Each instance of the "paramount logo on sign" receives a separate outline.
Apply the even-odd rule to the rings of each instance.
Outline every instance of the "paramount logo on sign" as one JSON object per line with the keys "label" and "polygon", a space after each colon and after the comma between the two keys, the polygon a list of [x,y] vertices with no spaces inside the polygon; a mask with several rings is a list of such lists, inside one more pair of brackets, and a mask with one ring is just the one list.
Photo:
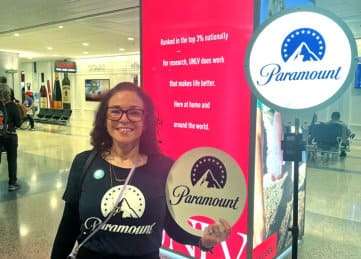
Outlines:
{"label": "paramount logo on sign", "polygon": [[197,160],[194,164],[191,171],[191,182],[194,187],[193,189],[197,190],[197,194],[191,194],[191,188],[185,185],[179,185],[174,188],[172,193],[174,198],[170,200],[170,205],[177,205],[181,203],[200,205],[217,207],[228,208],[236,210],[239,201],[239,197],[232,199],[221,197],[214,197],[206,195],[199,195],[199,190],[216,189],[223,189],[226,183],[227,175],[226,169],[224,165],[220,160],[215,157],[211,156],[204,156]]}
{"label": "paramount logo on sign", "polygon": [[[339,80],[342,68],[340,65],[330,69],[323,69],[324,65],[321,61],[326,53],[326,45],[323,37],[319,32],[311,28],[300,28],[293,31],[287,35],[282,44],[281,55],[284,62],[283,64],[275,63],[270,63],[261,67],[259,73],[260,78],[256,81],[258,86],[266,86],[273,82],[312,80]],[[320,69],[307,69],[311,63],[314,63],[318,61]],[[291,70],[288,68],[299,68],[296,70]],[[312,67],[316,67],[313,64]]]}
{"label": "paramount logo on sign", "polygon": [[241,170],[236,161],[228,154],[221,150],[211,147],[199,147],[188,151],[178,158],[173,165],[167,178],[166,191],[166,200],[169,211],[171,215],[177,224],[186,231],[194,235],[202,236],[203,232],[200,229],[192,227],[188,222],[192,219],[205,220],[205,219],[214,221],[216,219],[223,218],[228,221],[232,225],[237,221],[245,206],[247,194],[247,189],[245,179]]}
{"label": "paramount logo on sign", "polygon": [[279,16],[274,16],[264,23],[254,35],[247,53],[246,66],[249,85],[254,93],[260,100],[276,110],[284,109],[289,110],[304,110],[319,107],[328,103],[335,99],[351,84],[356,63],[355,59],[357,47],[351,32],[343,21],[331,13],[315,8],[299,9],[286,12]]}
{"label": "paramount logo on sign", "polygon": [[191,175],[191,181],[193,186],[197,186],[209,188],[216,188],[218,189],[223,188],[226,182],[226,169],[224,165],[220,160],[215,157],[210,156],[206,156],[197,160],[195,164],[193,165]]}
{"label": "paramount logo on sign", "polygon": [[199,195],[192,194],[190,189],[188,186],[182,185],[178,185],[180,186],[176,186],[173,190],[173,199],[170,200],[170,204],[173,205],[178,205],[181,203],[199,205],[216,207],[229,208],[234,210],[238,209],[239,196],[233,199],[232,199],[217,197],[215,197]]}

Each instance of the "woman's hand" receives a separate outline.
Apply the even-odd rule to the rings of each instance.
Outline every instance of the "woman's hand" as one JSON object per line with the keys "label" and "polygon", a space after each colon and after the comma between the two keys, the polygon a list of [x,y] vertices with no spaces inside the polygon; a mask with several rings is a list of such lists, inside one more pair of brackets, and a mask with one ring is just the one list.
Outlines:
{"label": "woman's hand", "polygon": [[200,246],[202,250],[211,250],[214,246],[220,242],[225,241],[228,237],[230,233],[231,227],[229,223],[225,220],[223,219],[219,219],[219,223],[216,223],[208,226],[203,233],[203,235],[200,241]]}

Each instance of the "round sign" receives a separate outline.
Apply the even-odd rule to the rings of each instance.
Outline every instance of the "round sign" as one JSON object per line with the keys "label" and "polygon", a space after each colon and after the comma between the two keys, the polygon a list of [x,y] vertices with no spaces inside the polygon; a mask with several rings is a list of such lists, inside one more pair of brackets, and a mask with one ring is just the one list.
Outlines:
{"label": "round sign", "polygon": [[216,148],[204,147],[199,147],[191,150],[182,155],[174,164],[171,169],[167,179],[166,192],[167,204],[171,215],[178,225],[188,232],[194,235],[202,236],[202,231],[193,227],[191,223],[192,219],[202,220],[207,223],[217,221],[220,217],[226,220],[232,225],[238,220],[244,208],[247,194],[246,184],[243,173],[235,160],[228,154]]}
{"label": "round sign", "polygon": [[256,96],[268,105],[277,109],[303,110],[317,107],[330,102],[341,94],[351,82],[356,64],[356,45],[351,32],[347,26],[341,19],[330,13],[314,9],[300,9],[286,13],[271,19],[256,32],[248,49],[246,69],[248,74],[248,80],[251,87]]}

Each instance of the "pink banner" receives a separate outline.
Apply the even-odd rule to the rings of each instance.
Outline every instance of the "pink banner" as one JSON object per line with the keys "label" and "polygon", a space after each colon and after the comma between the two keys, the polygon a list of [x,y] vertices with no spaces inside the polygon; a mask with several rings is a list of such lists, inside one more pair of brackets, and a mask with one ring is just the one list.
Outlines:
{"label": "pink banner", "polygon": [[[246,82],[244,67],[246,48],[253,31],[253,1],[249,0],[209,1],[205,0],[193,1],[189,0],[177,1],[169,1],[153,0],[142,2],[142,84],[144,88],[153,98],[161,124],[159,134],[162,150],[168,155],[175,159],[185,152],[196,147],[207,146],[219,148],[232,156],[238,163],[245,175],[248,184],[251,102],[251,94]],[[198,248],[178,244],[165,236],[163,242],[163,248],[172,249],[185,255],[206,258],[246,258],[246,253],[248,240],[248,204],[246,204],[244,211],[232,230],[230,238],[214,249],[213,254],[201,252]],[[206,223],[193,221],[197,228],[204,228]]]}

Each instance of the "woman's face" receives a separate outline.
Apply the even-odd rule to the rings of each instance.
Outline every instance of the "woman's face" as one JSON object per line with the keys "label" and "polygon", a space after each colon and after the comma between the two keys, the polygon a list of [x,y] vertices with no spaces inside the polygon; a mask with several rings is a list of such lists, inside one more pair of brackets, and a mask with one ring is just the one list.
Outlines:
{"label": "woman's face", "polygon": [[112,96],[109,100],[107,110],[107,116],[106,125],[108,133],[116,143],[124,146],[131,145],[135,145],[139,144],[139,141],[144,129],[144,104],[142,100],[135,92],[131,91],[120,91]]}

